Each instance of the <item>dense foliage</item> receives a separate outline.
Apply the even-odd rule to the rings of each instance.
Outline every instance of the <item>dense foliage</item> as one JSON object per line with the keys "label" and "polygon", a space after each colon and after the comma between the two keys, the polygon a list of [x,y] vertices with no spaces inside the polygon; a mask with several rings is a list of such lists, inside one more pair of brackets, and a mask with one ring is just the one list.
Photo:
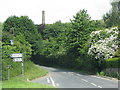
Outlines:
{"label": "dense foliage", "polygon": [[111,58],[106,60],[107,64],[106,67],[109,68],[120,68],[119,64],[120,66],[120,58]]}
{"label": "dense foliage", "polygon": [[[2,25],[3,25],[0,21],[0,56],[2,55],[2,27],[3,29]],[[0,64],[1,64],[1,58],[3,57],[0,57]],[[3,66],[0,66],[0,67],[1,68]]]}
{"label": "dense foliage", "polygon": [[[3,80],[7,79],[8,64],[9,65],[11,65],[11,73],[10,75],[11,77],[16,76],[21,74],[21,63],[17,62],[13,62],[12,58],[10,58],[10,54],[15,53],[23,53],[24,58],[23,58],[26,64],[30,61],[32,54],[37,53],[34,51],[33,53],[33,49],[34,49],[38,48],[36,42],[37,44],[37,39],[41,40],[40,34],[38,34],[37,30],[34,24],[31,19],[30,19],[26,16],[16,17],[18,16],[12,16],[8,18],[4,23],[3,29],[2,44],[2,65],[3,73],[2,71],[3,78],[2,76]],[[11,46],[10,40],[14,40],[14,44],[12,45]],[[24,67],[28,69],[31,67],[29,66],[30,67]]]}
{"label": "dense foliage", "polygon": [[118,40],[119,42],[118,37],[119,32],[117,27],[115,27],[113,28],[104,30],[94,31],[90,34],[91,37],[90,40],[89,44],[90,42],[90,47],[88,53],[89,55],[97,59],[104,59],[104,60],[114,57],[116,52],[118,48]]}
{"label": "dense foliage", "polygon": [[[62,23],[59,21],[53,24],[47,24],[45,29],[44,29],[42,34],[43,40],[40,44],[41,48],[36,56],[34,56],[34,62],[39,63],[44,63],[48,65],[49,64],[58,65],[66,67],[66,63],[67,63],[67,67],[74,68],[84,69],[93,71],[93,69],[96,69],[95,71],[97,70],[94,65],[92,64],[96,64],[98,63],[93,61],[95,60],[90,60],[89,55],[88,57],[87,52],[89,47],[89,43],[88,43],[90,36],[89,36],[91,32],[104,27],[103,24],[99,23],[102,21],[99,21],[91,20],[90,16],[88,15],[86,10],[80,10],[74,17],[73,15],[73,20],[71,20],[71,23]],[[86,67],[86,63],[87,64],[89,63],[88,67]]]}
{"label": "dense foliage", "polygon": [[[38,32],[37,28],[34,24],[31,19],[30,19],[26,16],[16,17],[18,16],[11,16],[4,22],[3,29],[3,37],[2,42],[3,48],[3,79],[7,79],[7,65],[12,65],[11,69],[11,73],[13,73],[12,76],[20,75],[21,71],[21,67],[20,63],[13,62],[9,55],[12,53],[23,53],[26,65],[28,65],[27,62],[31,60],[36,63],[42,65],[58,65],[62,67],[73,68],[81,70],[85,70],[91,72],[99,72],[106,68],[106,64],[105,60],[111,58],[120,56],[120,53],[118,45],[119,37],[119,33],[117,21],[115,21],[116,16],[118,15],[113,12],[117,9],[114,10],[114,4],[113,7],[112,12],[107,14],[103,17],[104,21],[102,20],[91,20],[91,18],[88,13],[87,15],[87,10],[81,10],[73,16],[73,18],[70,23],[63,23],[60,21],[58,21],[52,24],[46,24],[44,30],[40,30],[42,31],[42,36]],[[14,44],[10,46],[10,39],[14,40]],[[111,27],[113,28],[104,29],[106,25],[106,27]],[[31,67],[27,67],[28,70]],[[112,16],[115,15],[115,17]],[[111,21],[113,20],[114,22]],[[0,26],[1,28],[1,23]]]}
{"label": "dense foliage", "polygon": [[120,13],[119,8],[118,9],[119,5],[118,2],[112,2],[111,5],[112,5],[112,9],[103,16],[103,19],[105,23],[106,27],[119,26],[120,26],[120,16],[119,18]]}

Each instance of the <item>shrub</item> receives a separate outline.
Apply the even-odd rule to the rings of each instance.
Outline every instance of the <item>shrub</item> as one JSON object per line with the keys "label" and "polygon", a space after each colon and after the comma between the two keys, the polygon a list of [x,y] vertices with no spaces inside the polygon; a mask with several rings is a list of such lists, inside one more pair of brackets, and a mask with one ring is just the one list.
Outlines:
{"label": "shrub", "polygon": [[88,51],[88,55],[92,56],[94,58],[98,59],[102,59],[107,60],[105,59],[113,58],[115,55],[115,53],[118,48],[118,36],[119,32],[117,27],[115,27],[113,28],[104,30],[94,31],[90,34],[90,42],[89,40],[90,47]]}
{"label": "shrub", "polygon": [[118,58],[111,58],[106,60],[106,64],[107,68],[120,68],[120,64],[119,66],[120,62],[120,57],[116,57]]}

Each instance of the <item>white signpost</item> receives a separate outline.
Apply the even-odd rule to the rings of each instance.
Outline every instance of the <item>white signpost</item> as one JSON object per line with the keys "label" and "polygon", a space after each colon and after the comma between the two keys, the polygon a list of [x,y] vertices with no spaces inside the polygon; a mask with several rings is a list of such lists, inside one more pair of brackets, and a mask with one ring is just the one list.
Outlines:
{"label": "white signpost", "polygon": [[22,65],[22,75],[24,81],[24,65],[23,61],[24,63],[23,58],[23,54],[21,53],[13,53],[15,54],[11,54],[10,57],[12,57],[14,62],[23,62],[21,63]]}
{"label": "white signpost", "polygon": [[13,61],[16,62],[21,62],[22,60],[22,58],[13,58]]}
{"label": "white signpost", "polygon": [[15,58],[20,57],[18,58],[22,57],[22,53],[16,53],[9,55],[13,58]]}

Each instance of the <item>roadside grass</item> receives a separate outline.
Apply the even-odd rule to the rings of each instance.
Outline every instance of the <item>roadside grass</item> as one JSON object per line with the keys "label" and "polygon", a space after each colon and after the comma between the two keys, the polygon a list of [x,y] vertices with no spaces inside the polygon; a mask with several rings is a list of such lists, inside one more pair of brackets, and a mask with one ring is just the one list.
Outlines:
{"label": "roadside grass", "polygon": [[39,77],[45,76],[48,72],[48,71],[35,65],[30,63],[31,67],[31,68],[27,70],[26,68],[25,73],[24,80],[22,80],[22,75],[10,78],[10,80],[6,80],[2,82],[2,88],[55,88],[55,87],[48,85],[43,84],[35,83],[28,81]]}
{"label": "roadside grass", "polygon": [[[2,86],[2,88],[55,88],[55,87],[48,85],[36,83],[30,82],[19,80],[18,81],[18,77],[17,79],[7,80],[9,81],[3,81]],[[21,79],[20,77],[19,79]]]}
{"label": "roadside grass", "polygon": [[114,78],[115,79],[120,80],[120,73],[118,72],[109,72],[102,70],[104,71],[100,71],[102,72],[95,74],[98,76],[106,77],[110,78]]}
{"label": "roadside grass", "polygon": [[2,89],[2,81],[0,81],[0,90]]}
{"label": "roadside grass", "polygon": [[47,75],[48,71],[44,69],[34,65],[31,69],[25,71],[25,79],[28,80],[29,79],[30,80],[40,77]]}

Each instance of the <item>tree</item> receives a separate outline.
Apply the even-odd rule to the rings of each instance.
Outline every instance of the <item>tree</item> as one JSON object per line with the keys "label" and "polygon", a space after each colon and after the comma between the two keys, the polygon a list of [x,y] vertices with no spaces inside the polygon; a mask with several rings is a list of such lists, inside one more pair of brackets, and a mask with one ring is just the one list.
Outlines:
{"label": "tree", "polygon": [[69,36],[69,40],[68,41],[69,43],[72,47],[73,48],[76,50],[77,50],[78,54],[82,55],[85,54],[86,54],[86,48],[85,50],[89,36],[90,33],[92,33],[90,32],[94,30],[93,22],[89,19],[91,19],[89,15],[87,14],[87,10],[83,10],[85,9],[81,10],[75,15],[77,16],[73,16],[74,18],[75,19],[71,20],[72,26],[73,29],[70,31]]}
{"label": "tree", "polygon": [[112,5],[112,9],[103,16],[103,19],[106,25],[106,27],[109,27],[116,26],[120,25],[120,21],[119,12],[118,5],[119,7],[118,2],[112,2],[111,5]]}
{"label": "tree", "polygon": [[[31,44],[32,44],[32,49],[34,49],[34,54],[37,53],[37,49],[40,48],[40,44],[39,46],[38,44],[41,40],[42,39],[40,33],[38,33],[37,28],[34,24],[32,20],[28,18],[30,17],[26,16],[21,16],[19,17],[15,16],[12,16],[8,17],[8,18],[4,23],[4,27],[3,31],[7,32],[3,34],[6,34],[6,35],[3,35],[4,39],[2,40],[5,41],[9,42],[9,40],[14,38],[15,36],[20,34],[21,33],[25,36],[25,40]],[[10,37],[7,39],[7,35]],[[8,32],[10,32],[10,34],[7,34]]]}
{"label": "tree", "polygon": [[[2,49],[1,51],[2,45],[2,31],[3,25],[1,21],[0,24],[0,55],[2,55]],[[0,59],[0,61],[1,61],[1,60]]]}

